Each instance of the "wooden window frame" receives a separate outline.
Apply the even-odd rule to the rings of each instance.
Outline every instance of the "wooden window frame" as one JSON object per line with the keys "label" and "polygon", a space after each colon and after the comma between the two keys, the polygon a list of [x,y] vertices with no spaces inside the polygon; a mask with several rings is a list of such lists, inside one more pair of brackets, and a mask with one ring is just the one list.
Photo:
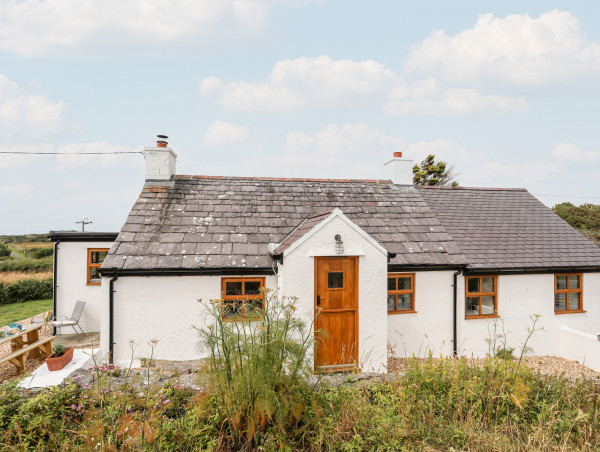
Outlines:
{"label": "wooden window frame", "polygon": [[[252,299],[260,299],[262,302],[262,306],[261,310],[264,311],[264,293],[266,278],[264,277],[223,277],[221,280],[221,297],[225,305],[229,301],[242,301],[242,317],[229,317],[222,315],[223,321],[230,321],[254,319],[258,316],[247,317],[245,311],[245,301]],[[242,282],[242,295],[226,295],[226,282]],[[260,282],[260,293],[258,294],[245,295],[245,282]]]}
{"label": "wooden window frame", "polygon": [[[410,277],[411,281],[411,290],[388,290],[386,295],[395,295],[395,310],[391,311],[388,310],[388,315],[418,313],[415,309],[415,273],[388,273],[387,278],[396,278],[394,279]],[[397,295],[401,295],[404,294],[411,294],[411,309],[399,310],[397,308]],[[386,298],[386,307],[387,305],[387,296]],[[395,287],[398,287],[397,282]]]}
{"label": "wooden window frame", "polygon": [[[554,310],[555,314],[559,315],[564,314],[583,313],[587,312],[583,308],[583,273],[558,273],[554,275]],[[569,298],[568,293],[579,293],[579,309],[575,309],[571,310],[568,308],[569,304]],[[566,299],[565,310],[556,310],[556,294],[561,293],[567,294]],[[572,276],[575,275],[579,277],[579,289],[569,289],[569,276]],[[558,276],[567,276],[567,289],[557,289],[557,282]]]}
{"label": "wooden window frame", "polygon": [[[473,275],[471,276],[465,276],[465,319],[492,318],[498,317],[498,275]],[[481,296],[493,296],[494,302],[494,312],[491,314],[481,314]],[[469,296],[474,297],[479,297],[479,314],[473,315],[467,314],[467,299]],[[482,278],[493,278],[494,284],[494,292],[482,292]],[[479,281],[479,292],[469,292],[468,287],[468,283],[469,279],[473,279],[478,277]]]}
{"label": "wooden window frame", "polygon": [[110,248],[87,248],[87,265],[86,272],[87,270],[87,275],[86,279],[87,283],[86,285],[101,285],[101,281],[95,282],[96,281],[91,281],[90,276],[90,268],[100,268],[103,262],[96,264],[92,263],[91,260],[92,252],[104,252],[108,253]]}

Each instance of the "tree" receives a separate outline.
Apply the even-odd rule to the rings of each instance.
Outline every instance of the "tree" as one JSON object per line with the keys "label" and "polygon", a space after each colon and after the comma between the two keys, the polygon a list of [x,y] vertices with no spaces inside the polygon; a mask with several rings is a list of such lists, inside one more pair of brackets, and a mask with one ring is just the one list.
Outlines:
{"label": "tree", "polygon": [[0,242],[0,257],[6,257],[11,255],[11,250],[7,244]]}
{"label": "tree", "polygon": [[600,246],[600,205],[588,204],[584,204],[576,206],[569,202],[566,202],[556,205],[551,209],[565,221],[589,239],[593,241]]}
{"label": "tree", "polygon": [[415,164],[413,168],[413,183],[416,185],[451,186],[455,187],[459,184],[456,179],[458,176],[453,167],[442,161],[435,162],[435,155],[431,154],[419,164]]}

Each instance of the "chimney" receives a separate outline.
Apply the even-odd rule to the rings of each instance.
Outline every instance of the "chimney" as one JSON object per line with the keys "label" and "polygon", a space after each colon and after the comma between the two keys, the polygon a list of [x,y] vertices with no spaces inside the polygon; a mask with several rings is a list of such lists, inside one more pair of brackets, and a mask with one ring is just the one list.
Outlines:
{"label": "chimney", "polygon": [[167,135],[157,135],[158,138],[156,147],[145,147],[143,153],[145,160],[145,175],[146,185],[166,185],[166,182],[170,182],[174,179],[176,172],[176,160],[177,156],[173,150],[168,146]]}
{"label": "chimney", "polygon": [[391,175],[391,179],[394,184],[401,185],[413,185],[413,160],[402,159],[402,152],[394,152],[392,160],[388,161],[384,166],[388,168],[388,171]]}

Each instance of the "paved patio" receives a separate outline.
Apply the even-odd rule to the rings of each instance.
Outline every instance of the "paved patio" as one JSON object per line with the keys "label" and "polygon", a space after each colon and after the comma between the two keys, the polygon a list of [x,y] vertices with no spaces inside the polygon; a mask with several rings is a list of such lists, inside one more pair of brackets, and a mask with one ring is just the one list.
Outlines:
{"label": "paved patio", "polygon": [[55,336],[55,340],[53,342],[54,345],[59,344],[65,345],[67,347],[100,347],[100,333],[96,332],[92,333],[80,334],[81,333],[73,334],[62,334],[59,336]]}

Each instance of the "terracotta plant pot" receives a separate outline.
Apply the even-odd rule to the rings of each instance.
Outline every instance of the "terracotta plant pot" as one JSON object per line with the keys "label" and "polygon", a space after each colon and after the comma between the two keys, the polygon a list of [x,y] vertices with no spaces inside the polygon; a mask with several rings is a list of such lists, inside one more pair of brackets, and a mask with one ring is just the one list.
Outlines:
{"label": "terracotta plant pot", "polygon": [[56,358],[54,354],[45,359],[45,361],[50,371],[57,371],[62,369],[71,361],[73,357],[74,347],[69,347],[62,356]]}

